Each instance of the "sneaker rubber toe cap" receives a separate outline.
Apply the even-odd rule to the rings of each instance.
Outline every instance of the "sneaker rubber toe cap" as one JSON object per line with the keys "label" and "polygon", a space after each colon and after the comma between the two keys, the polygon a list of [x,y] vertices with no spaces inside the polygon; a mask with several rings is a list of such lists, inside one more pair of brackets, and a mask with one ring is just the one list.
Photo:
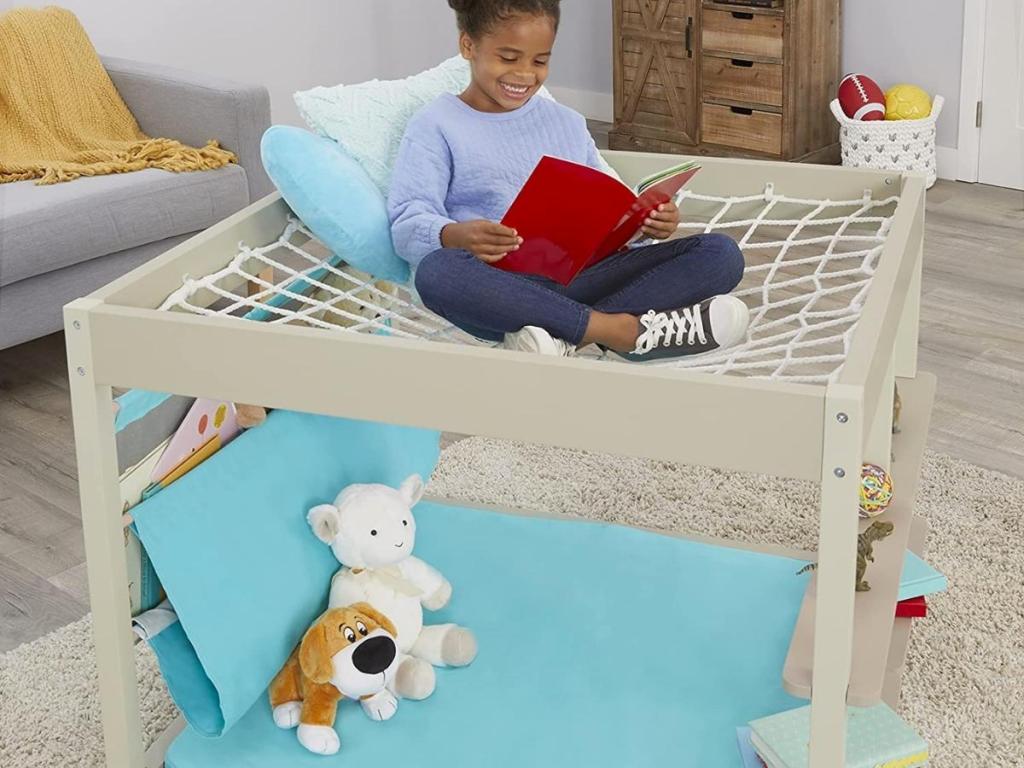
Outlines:
{"label": "sneaker rubber toe cap", "polygon": [[729,295],[714,297],[709,308],[711,332],[720,349],[733,346],[738,343],[745,337],[749,322],[749,310],[745,303],[737,297]]}

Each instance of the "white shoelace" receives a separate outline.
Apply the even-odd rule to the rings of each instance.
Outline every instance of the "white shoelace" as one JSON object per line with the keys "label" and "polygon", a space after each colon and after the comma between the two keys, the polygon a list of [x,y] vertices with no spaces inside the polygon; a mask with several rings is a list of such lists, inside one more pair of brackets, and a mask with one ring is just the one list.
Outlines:
{"label": "white shoelace", "polygon": [[645,329],[637,339],[634,354],[645,354],[653,349],[659,342],[666,347],[674,345],[681,346],[686,335],[686,344],[693,345],[696,338],[703,344],[707,344],[700,304],[679,311],[674,310],[669,313],[650,310],[639,319]]}

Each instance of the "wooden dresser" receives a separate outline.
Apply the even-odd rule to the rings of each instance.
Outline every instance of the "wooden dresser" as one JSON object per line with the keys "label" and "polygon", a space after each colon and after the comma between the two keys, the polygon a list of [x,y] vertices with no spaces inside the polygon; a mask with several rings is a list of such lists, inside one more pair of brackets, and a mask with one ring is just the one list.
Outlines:
{"label": "wooden dresser", "polygon": [[838,128],[828,108],[838,88],[840,45],[840,0],[782,0],[780,7],[762,8],[702,0],[614,0],[614,83],[615,121],[609,136],[610,148],[674,153],[756,157],[817,162],[839,162]]}

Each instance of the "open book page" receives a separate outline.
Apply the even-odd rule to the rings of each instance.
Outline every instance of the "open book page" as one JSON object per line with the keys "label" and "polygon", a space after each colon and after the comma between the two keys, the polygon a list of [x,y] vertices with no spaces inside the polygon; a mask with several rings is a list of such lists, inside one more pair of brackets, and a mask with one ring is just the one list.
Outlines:
{"label": "open book page", "polygon": [[642,180],[638,186],[638,195],[630,208],[621,218],[596,254],[593,263],[613,252],[642,238],[642,222],[657,206],[673,199],[679,191],[702,167],[695,162],[688,162],[662,170]]}
{"label": "open book page", "polygon": [[662,170],[650,175],[639,182],[635,189],[635,193],[639,196],[643,195],[644,191],[664,180],[682,173],[693,170],[699,170],[701,166],[695,161],[687,161],[685,162]]}

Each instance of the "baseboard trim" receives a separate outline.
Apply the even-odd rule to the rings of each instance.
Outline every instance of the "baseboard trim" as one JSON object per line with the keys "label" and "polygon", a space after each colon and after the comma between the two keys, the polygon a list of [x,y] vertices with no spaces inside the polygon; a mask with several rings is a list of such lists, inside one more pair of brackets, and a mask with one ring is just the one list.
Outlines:
{"label": "baseboard trim", "polygon": [[936,146],[936,171],[938,178],[950,180],[956,180],[958,177],[958,166],[959,160],[958,149],[954,147]]}
{"label": "baseboard trim", "polygon": [[554,86],[549,86],[550,91],[556,100],[580,113],[589,119],[612,123],[614,115],[614,103],[612,94],[578,89]]}

